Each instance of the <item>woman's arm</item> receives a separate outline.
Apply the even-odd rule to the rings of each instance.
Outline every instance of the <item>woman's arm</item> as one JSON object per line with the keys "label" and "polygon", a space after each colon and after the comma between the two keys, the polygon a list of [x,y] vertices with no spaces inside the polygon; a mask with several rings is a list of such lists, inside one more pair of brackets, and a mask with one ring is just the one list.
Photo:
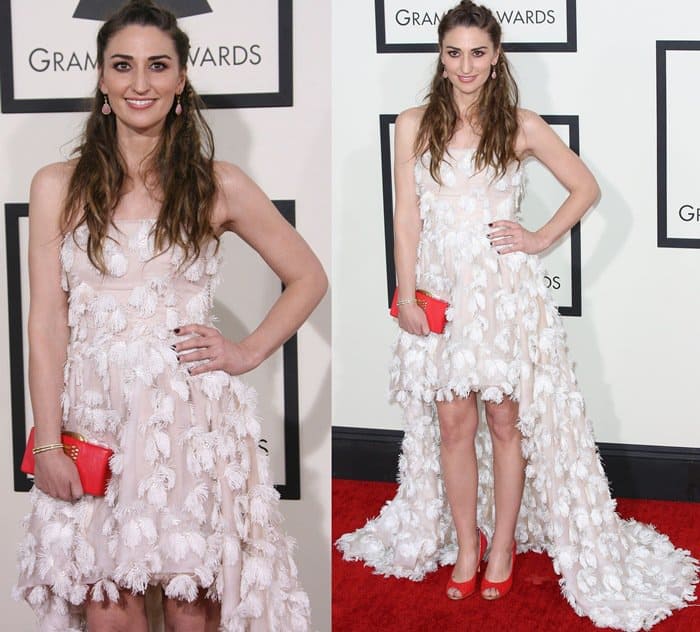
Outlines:
{"label": "woman's arm", "polygon": [[285,285],[285,289],[260,324],[249,336],[237,343],[226,340],[217,330],[199,325],[187,325],[179,328],[178,335],[195,333],[194,337],[176,345],[176,352],[190,351],[181,355],[181,361],[210,360],[190,371],[194,375],[208,371],[222,369],[233,375],[242,374],[256,367],[294,334],[324,296],[328,283],[320,262],[305,241],[280,214],[272,203],[256,184],[238,168],[226,163],[217,163],[217,172],[220,188],[221,209],[216,220],[226,229],[235,232],[257,252]]}
{"label": "woman's arm", "polygon": [[426,335],[430,332],[424,311],[415,302],[417,249],[422,226],[415,186],[414,168],[416,159],[414,147],[415,139],[423,112],[423,108],[413,108],[403,112],[397,117],[395,125],[394,160],[395,203],[394,216],[394,256],[399,292],[398,301],[412,301],[399,306],[399,326],[411,334]]}
{"label": "woman's arm", "polygon": [[[61,235],[59,223],[61,203],[64,197],[69,167],[65,164],[54,164],[43,168],[35,176],[31,185],[29,211],[29,265],[30,303],[28,324],[29,354],[28,376],[35,430],[35,446],[60,443],[62,413],[61,408],[61,395],[63,388],[63,372],[69,338],[67,296],[61,286],[61,272],[60,257]],[[66,500],[76,499],[82,495],[82,489],[75,465],[60,449],[35,455],[35,483],[38,488],[52,496]]]}
{"label": "woman's arm", "polygon": [[532,155],[545,165],[569,192],[568,197],[548,222],[537,231],[532,232],[525,229],[516,222],[501,220],[493,223],[490,235],[494,247],[502,254],[517,251],[536,254],[547,249],[578,222],[601,194],[595,178],[580,158],[570,149],[540,116],[527,110],[520,110],[520,136],[518,140],[518,153],[523,157]]}

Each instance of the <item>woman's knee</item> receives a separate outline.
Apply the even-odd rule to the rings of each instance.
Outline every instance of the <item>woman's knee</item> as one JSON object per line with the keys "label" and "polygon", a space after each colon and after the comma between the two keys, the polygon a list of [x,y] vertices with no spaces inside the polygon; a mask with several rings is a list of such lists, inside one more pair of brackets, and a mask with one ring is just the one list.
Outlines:
{"label": "woman's knee", "polygon": [[461,400],[442,405],[438,407],[438,415],[440,428],[441,442],[443,446],[448,447],[464,442],[473,441],[475,436],[478,424],[478,415],[475,404],[468,400]]}
{"label": "woman's knee", "polygon": [[518,418],[518,403],[508,399],[500,404],[487,404],[485,408],[487,424],[493,440],[505,442],[514,440],[520,437],[520,433],[516,426]]}
{"label": "woman's knee", "polygon": [[147,632],[148,628],[144,599],[142,595],[134,595],[127,591],[121,589],[118,602],[113,602],[108,599],[101,601],[88,600],[86,606],[87,625],[89,632],[97,631],[102,632]]}
{"label": "woman's knee", "polygon": [[189,602],[166,598],[163,599],[164,627],[165,632],[190,632],[201,629],[204,625],[205,617],[202,607],[196,602]]}
{"label": "woman's knee", "polygon": [[208,599],[200,592],[198,598],[190,602],[168,598],[164,598],[163,605],[165,624],[165,632],[201,632],[212,629],[217,629],[220,616],[219,604]]}

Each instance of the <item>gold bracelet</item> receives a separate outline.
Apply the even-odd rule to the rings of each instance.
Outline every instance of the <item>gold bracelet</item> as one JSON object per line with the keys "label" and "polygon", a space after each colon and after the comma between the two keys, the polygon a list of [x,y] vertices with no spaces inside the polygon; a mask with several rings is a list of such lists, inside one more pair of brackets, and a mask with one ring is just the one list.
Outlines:
{"label": "gold bracelet", "polygon": [[36,455],[45,452],[60,449],[64,447],[62,443],[54,443],[52,444],[48,444],[41,446],[33,448],[32,451],[33,455]]}
{"label": "gold bracelet", "polygon": [[401,299],[397,301],[397,307],[399,307],[403,305],[417,303],[417,300],[414,298],[410,298],[408,299]]}

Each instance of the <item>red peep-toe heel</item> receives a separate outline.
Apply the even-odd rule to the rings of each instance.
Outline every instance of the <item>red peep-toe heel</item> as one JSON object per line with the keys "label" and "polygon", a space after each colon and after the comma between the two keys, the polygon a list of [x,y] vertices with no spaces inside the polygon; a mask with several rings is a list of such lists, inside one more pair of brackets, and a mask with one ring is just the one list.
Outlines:
{"label": "red peep-toe heel", "polygon": [[[487,547],[487,541],[485,535],[479,529],[479,555],[477,567],[473,576],[469,579],[463,582],[457,582],[451,577],[447,584],[446,591],[447,597],[453,600],[461,600],[473,594],[476,590],[477,576],[480,570],[481,562],[483,560]],[[451,593],[452,589],[458,591],[460,596],[453,596]]]}
{"label": "red peep-toe heel", "polygon": [[[513,540],[512,561],[511,570],[509,576],[504,580],[500,582],[494,582],[489,580],[484,576],[481,581],[480,588],[480,592],[482,597],[487,600],[493,600],[498,599],[507,594],[512,587],[516,553],[516,544]],[[488,589],[492,589],[496,591],[495,596],[484,594]]]}

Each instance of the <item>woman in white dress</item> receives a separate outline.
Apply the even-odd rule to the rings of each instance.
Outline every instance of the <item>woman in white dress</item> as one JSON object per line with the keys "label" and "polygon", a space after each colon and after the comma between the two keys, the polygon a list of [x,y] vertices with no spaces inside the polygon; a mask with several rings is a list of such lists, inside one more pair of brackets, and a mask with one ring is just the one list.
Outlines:
{"label": "woman in white dress", "polygon": [[[516,550],[547,550],[562,578],[562,590],[577,613],[589,616],[595,623],[633,631],[652,624],[693,598],[693,585],[697,580],[696,561],[649,527],[620,519],[616,514],[567,353],[561,319],[544,282],[544,271],[538,257],[576,224],[599,196],[598,185],[589,170],[536,113],[518,108],[517,89],[501,46],[501,27],[489,9],[465,0],[444,15],[438,28],[440,54],[427,105],[405,111],[397,118],[395,144],[395,257],[398,280],[399,332],[391,369],[391,397],[403,408],[405,427],[397,495],[364,528],[342,537],[337,544],[348,559],[363,559],[381,573],[419,580],[439,563],[455,564],[445,592],[450,599],[462,599],[477,591],[486,599],[502,598],[512,587]],[[570,193],[546,224],[533,233],[519,224],[519,206],[523,190],[522,162],[531,156],[545,165]],[[424,311],[416,304],[415,289],[425,290],[449,303],[445,333],[430,333]],[[488,548],[488,566],[479,573]]]}
{"label": "woman in white dress", "polygon": [[[181,632],[308,630],[309,600],[298,583],[290,543],[280,527],[278,495],[268,479],[266,459],[259,448],[260,425],[255,415],[255,394],[236,377],[258,366],[300,326],[323,296],[328,282],[317,258],[252,180],[234,165],[213,160],[212,134],[199,111],[198,98],[186,76],[189,42],[171,14],[147,0],[131,1],[102,26],[97,39],[99,82],[83,139],[74,160],[41,168],[31,184],[29,220],[30,311],[29,318],[29,381],[35,424],[35,485],[21,549],[17,595],[33,606],[43,632],[149,630],[147,604],[161,600],[165,629]],[[254,248],[283,282],[286,288],[254,332],[238,342],[227,340],[213,325],[211,310],[219,269],[218,241],[225,231],[233,231]],[[61,450],[60,435],[63,430],[81,433],[87,441],[112,448],[111,477],[104,496],[85,496],[75,465]]]}

